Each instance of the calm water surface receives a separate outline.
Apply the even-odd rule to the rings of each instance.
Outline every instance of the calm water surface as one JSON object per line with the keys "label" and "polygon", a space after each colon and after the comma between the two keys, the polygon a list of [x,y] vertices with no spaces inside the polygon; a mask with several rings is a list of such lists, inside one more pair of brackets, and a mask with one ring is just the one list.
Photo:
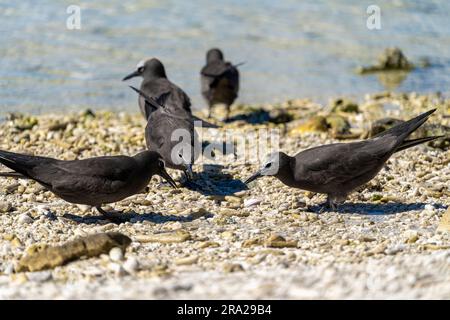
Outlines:
{"label": "calm water surface", "polygon": [[[51,111],[61,112],[83,108],[137,111],[136,96],[126,84],[140,84],[138,79],[123,84],[121,78],[133,70],[137,62],[145,57],[157,56],[165,63],[168,76],[189,94],[198,109],[205,106],[199,91],[199,71],[204,63],[204,54],[209,47],[217,46],[223,49],[227,58],[237,63],[243,61],[248,62],[241,67],[242,83],[239,101],[247,103],[274,102],[290,98],[309,97],[322,102],[340,95],[350,95],[359,98],[366,93],[384,90],[377,76],[358,76],[353,71],[356,66],[371,64],[386,46],[399,46],[413,63],[427,57],[431,63],[431,68],[417,70],[409,74],[395,90],[425,92],[440,91],[446,93],[450,92],[450,0],[343,1],[275,1],[269,0],[237,1],[184,1],[180,0],[122,1],[68,1],[32,0],[12,1],[0,0],[0,114],[15,111],[39,113]],[[371,31],[366,28],[366,9],[372,3],[381,7],[381,30]],[[81,5],[81,30],[66,29],[67,7],[72,4]]]}

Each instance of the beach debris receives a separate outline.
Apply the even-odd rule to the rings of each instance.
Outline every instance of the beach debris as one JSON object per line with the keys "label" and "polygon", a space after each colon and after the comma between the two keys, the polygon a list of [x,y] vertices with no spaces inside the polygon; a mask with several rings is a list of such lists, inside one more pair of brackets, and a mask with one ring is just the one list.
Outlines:
{"label": "beach debris", "polygon": [[124,251],[131,242],[130,238],[118,232],[102,233],[94,234],[79,238],[59,246],[50,246],[46,244],[34,244],[27,248],[25,253],[18,263],[16,270],[17,272],[30,271],[37,271],[54,268],[83,257],[94,257],[104,253],[107,254],[113,248],[117,247]]}
{"label": "beach debris", "polygon": [[151,242],[168,243],[177,243],[184,242],[190,240],[191,240],[191,234],[187,231],[182,229],[178,229],[178,230],[167,232],[158,233],[146,235],[141,235],[135,236],[135,241],[143,243]]}
{"label": "beach debris", "polygon": [[357,103],[353,101],[346,98],[340,98],[332,100],[330,105],[331,107],[331,112],[356,113],[360,113],[359,108]]}
{"label": "beach debris", "polygon": [[356,71],[361,74],[368,73],[384,71],[400,70],[407,71],[414,69],[414,65],[410,62],[408,60],[402,51],[398,48],[386,48],[383,53],[379,56],[378,61],[375,65],[370,66],[360,67]]}
{"label": "beach debris", "polygon": [[273,234],[266,240],[265,244],[267,247],[278,248],[293,247],[297,247],[297,241],[288,241],[283,237],[281,235]]}

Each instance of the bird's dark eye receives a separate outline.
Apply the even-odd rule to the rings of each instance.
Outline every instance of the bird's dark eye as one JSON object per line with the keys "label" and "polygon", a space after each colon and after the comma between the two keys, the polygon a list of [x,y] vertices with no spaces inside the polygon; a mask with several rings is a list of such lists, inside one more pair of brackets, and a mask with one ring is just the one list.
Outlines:
{"label": "bird's dark eye", "polygon": [[270,168],[271,164],[272,163],[267,163],[265,167],[266,168]]}
{"label": "bird's dark eye", "polygon": [[179,153],[179,157],[182,158],[182,154]]}
{"label": "bird's dark eye", "polygon": [[164,169],[165,165],[164,161],[160,160],[158,162],[158,166],[162,169]]}
{"label": "bird's dark eye", "polygon": [[139,67],[138,70],[139,73],[143,73],[144,69],[144,67]]}

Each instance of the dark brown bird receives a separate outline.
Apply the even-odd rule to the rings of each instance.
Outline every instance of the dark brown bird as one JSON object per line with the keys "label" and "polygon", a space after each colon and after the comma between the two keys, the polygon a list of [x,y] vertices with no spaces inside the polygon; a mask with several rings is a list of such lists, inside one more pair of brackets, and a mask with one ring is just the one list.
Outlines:
{"label": "dark brown bird", "polygon": [[238,96],[239,86],[239,72],[237,68],[238,65],[233,65],[229,62],[224,60],[223,54],[220,49],[215,48],[208,51],[206,57],[206,64],[201,71],[201,92],[208,104],[209,110],[209,117],[211,117],[211,113],[212,107],[216,104],[225,104],[227,108],[226,120],[229,120],[230,107]]}
{"label": "dark brown bird", "polygon": [[292,157],[280,152],[270,155],[268,160],[259,171],[247,179],[246,184],[262,176],[275,176],[286,185],[292,187],[319,193],[324,193],[328,195],[327,203],[332,209],[336,209],[335,204],[344,201],[349,193],[358,187],[370,181],[383,167],[386,161],[395,153],[428,141],[434,140],[442,136],[433,136],[409,140],[406,140],[409,135],[422,125],[435,110],[433,109],[394,127],[370,139],[358,142],[329,144],[305,150]]}
{"label": "dark brown bird", "polygon": [[0,173],[1,176],[30,179],[34,180],[59,197],[68,202],[93,206],[105,217],[112,220],[118,218],[114,214],[105,212],[101,207],[102,205],[118,201],[140,192],[147,186],[152,176],[156,174],[161,176],[169,182],[175,188],[175,183],[165,169],[165,162],[157,152],[149,151],[142,152],[132,157],[126,156],[109,156],[67,161],[44,157],[27,155],[0,150],[0,163],[15,171],[11,173]]}
{"label": "dark brown bird", "polygon": [[[170,81],[167,77],[164,66],[161,61],[155,58],[150,59],[139,62],[135,71],[123,78],[123,81],[139,76],[143,78],[140,88],[140,90],[150,97],[159,97],[166,93],[170,93],[166,102],[166,108],[170,109],[174,113],[186,114],[185,113],[191,114],[191,104],[190,99],[186,93],[179,87]],[[150,114],[149,110],[146,110],[146,106],[145,99],[141,95],[138,100],[141,112],[147,120]]]}
{"label": "dark brown bird", "polygon": [[167,102],[171,93],[166,93],[157,98],[150,97],[142,91],[134,87],[129,86],[143,98],[146,104],[145,108],[150,111],[145,130],[145,137],[147,148],[157,152],[162,156],[168,168],[182,170],[185,174],[188,181],[193,178],[192,166],[195,160],[200,154],[201,150],[201,146],[198,142],[198,136],[194,127],[194,120],[190,115],[186,114],[173,113],[172,110],[166,107]]}

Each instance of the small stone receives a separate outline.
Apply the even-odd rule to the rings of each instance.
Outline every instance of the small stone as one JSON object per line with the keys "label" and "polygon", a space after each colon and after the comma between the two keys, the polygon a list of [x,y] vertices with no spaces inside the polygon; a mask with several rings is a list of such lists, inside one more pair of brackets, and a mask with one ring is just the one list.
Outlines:
{"label": "small stone", "polygon": [[245,247],[250,247],[256,245],[260,245],[264,242],[259,238],[252,238],[254,239],[249,239],[245,240],[242,244],[242,247],[247,248]]}
{"label": "small stone", "polygon": [[18,218],[18,223],[23,224],[29,224],[33,223],[34,220],[29,215],[25,213],[21,214]]}
{"label": "small stone", "polygon": [[52,279],[52,272],[50,271],[39,271],[37,272],[30,272],[26,274],[27,277],[29,281],[38,282],[40,283],[48,281]]}
{"label": "small stone", "polygon": [[269,237],[265,243],[267,247],[281,248],[288,247],[297,247],[297,242],[295,241],[287,241],[286,239],[279,235],[274,234]]}
{"label": "small stone", "polygon": [[6,194],[10,194],[16,191],[19,187],[20,186],[22,186],[18,183],[14,183],[14,184],[9,185],[4,188]]}
{"label": "small stone", "polygon": [[139,262],[137,258],[135,257],[130,257],[123,263],[122,267],[123,265],[124,270],[130,274],[132,274],[136,273],[139,269]]}
{"label": "small stone", "polygon": [[5,274],[10,275],[14,273],[15,268],[13,263],[8,263],[10,264],[7,264],[3,272]]}
{"label": "small stone", "polygon": [[249,207],[251,206],[260,204],[262,201],[261,199],[251,198],[249,199],[245,199],[244,202],[244,207]]}
{"label": "small stone", "polygon": [[244,271],[244,269],[241,264],[233,263],[226,263],[223,268],[224,272],[229,273],[239,272]]}
{"label": "small stone", "polygon": [[148,235],[140,235],[135,237],[135,241],[143,243],[149,242],[172,243],[177,243],[187,241],[191,239],[191,236],[189,232],[185,230],[180,229],[172,232],[168,232],[152,234]]}
{"label": "small stone", "polygon": [[2,201],[0,203],[0,213],[7,213],[12,211],[12,207],[11,203]]}
{"label": "small stone", "polygon": [[205,242],[200,242],[197,246],[198,249],[202,249],[210,247],[214,248],[215,247],[220,247],[220,244],[216,242],[210,241],[203,241]]}
{"label": "small stone", "polygon": [[403,245],[395,245],[390,247],[385,250],[385,253],[389,255],[394,255],[398,253],[399,253],[405,249],[405,246]]}
{"label": "small stone", "polygon": [[415,230],[406,230],[403,235],[405,239],[405,243],[410,244],[414,243],[419,239],[419,235],[417,231]]}
{"label": "small stone", "polygon": [[237,210],[228,208],[221,208],[219,212],[222,215],[228,217],[234,216],[245,217],[249,216],[249,212],[245,212],[241,210]]}
{"label": "small stone", "polygon": [[189,265],[196,264],[198,260],[198,256],[187,256],[189,257],[180,258],[175,260],[174,263],[177,265]]}
{"label": "small stone", "polygon": [[124,256],[121,248],[115,247],[109,251],[109,257],[111,260],[112,261],[117,262],[122,261],[124,260]]}
{"label": "small stone", "polygon": [[233,239],[235,236],[234,232],[230,231],[225,231],[223,232],[222,232],[221,236],[223,237],[221,238],[228,239]]}
{"label": "small stone", "polygon": [[240,197],[232,196],[225,196],[225,201],[237,204],[241,204],[242,203],[242,199]]}

